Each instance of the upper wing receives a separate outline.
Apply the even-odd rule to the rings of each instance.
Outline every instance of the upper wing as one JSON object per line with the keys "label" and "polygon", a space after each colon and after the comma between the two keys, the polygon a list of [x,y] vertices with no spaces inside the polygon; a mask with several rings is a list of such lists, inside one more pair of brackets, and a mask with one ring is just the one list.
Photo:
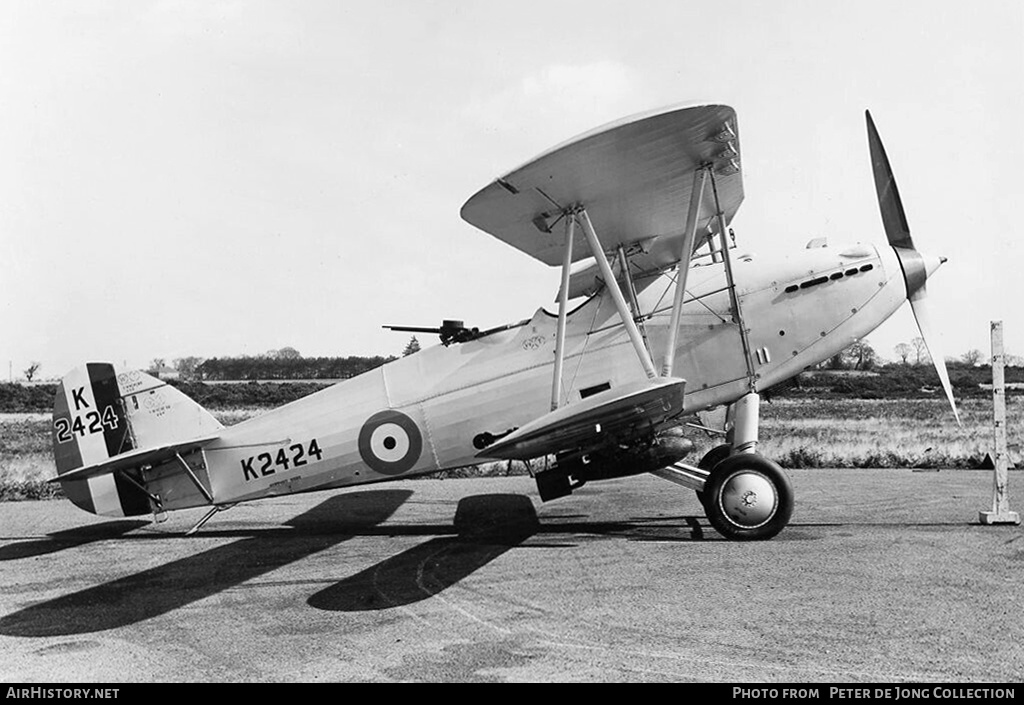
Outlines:
{"label": "upper wing", "polygon": [[480,452],[478,457],[524,460],[565,451],[596,447],[611,438],[627,438],[650,431],[682,413],[685,381],[681,379],[660,377],[604,391],[553,411],[527,424]]}
{"label": "upper wing", "polygon": [[[560,265],[564,254],[565,233],[560,211],[575,204],[584,206],[604,246],[610,250],[622,245],[642,250],[630,258],[634,265],[646,269],[664,269],[679,261],[678,242],[685,227],[695,172],[704,165],[713,164],[719,201],[727,223],[731,220],[743,199],[737,122],[734,110],[728,106],[708,105],[693,107],[673,107],[630,117],[593,130],[558,146],[492,182],[465,202],[460,215],[469,223],[549,265]],[[718,229],[713,200],[708,187],[699,212],[698,232],[710,233]],[[591,256],[579,228],[573,246],[573,262]]]}

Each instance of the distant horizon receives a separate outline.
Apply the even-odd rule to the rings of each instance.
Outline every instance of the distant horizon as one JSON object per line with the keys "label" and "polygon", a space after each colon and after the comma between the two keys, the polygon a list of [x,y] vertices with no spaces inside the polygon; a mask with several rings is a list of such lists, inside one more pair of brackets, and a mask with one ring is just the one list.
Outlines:
{"label": "distant horizon", "polygon": [[[301,359],[335,359],[358,358],[364,359],[385,358],[401,359],[402,353],[396,354],[374,354],[368,355],[354,354],[301,356]],[[11,383],[45,384],[59,382],[70,369],[55,376],[46,375],[29,381],[25,380],[23,372],[19,379],[18,373],[4,381]],[[982,350],[982,360],[973,364],[964,360],[964,354],[978,349],[973,349],[956,356],[945,356],[944,361],[948,364],[967,364],[977,368],[991,365],[991,354]],[[909,366],[933,367],[930,357],[919,362],[909,360],[905,363],[891,357],[879,356],[875,364],[880,366],[905,364]],[[151,358],[149,366],[128,367],[115,361],[88,360],[81,363],[96,362],[108,362],[122,369],[136,369],[148,372],[154,369],[152,363],[158,359],[164,359],[168,370],[177,371],[173,361],[168,361],[164,358]],[[203,361],[214,359],[255,359],[267,357],[274,350],[261,354],[205,356],[194,355],[182,357],[195,357]],[[1010,352],[1004,352],[1005,367],[1024,367],[1024,355],[1017,355]],[[810,371],[821,372],[870,372],[870,370],[840,369],[817,369],[810,365],[798,374]],[[265,380],[268,381],[304,381],[283,378],[279,380]],[[311,381],[321,381],[320,378],[305,378]],[[198,380],[202,381],[236,381],[234,380]],[[822,365],[828,364],[828,359],[817,364]],[[329,378],[339,381],[346,378]],[[238,381],[249,381],[239,377]],[[863,341],[870,344],[870,338]],[[322,378],[323,382],[329,379]]]}

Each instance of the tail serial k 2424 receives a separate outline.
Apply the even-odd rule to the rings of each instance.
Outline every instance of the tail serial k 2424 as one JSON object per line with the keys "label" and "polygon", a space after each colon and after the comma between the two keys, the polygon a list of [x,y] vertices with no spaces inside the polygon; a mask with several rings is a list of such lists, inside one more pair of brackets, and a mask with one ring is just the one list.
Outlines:
{"label": "tail serial k 2424", "polygon": [[[68,373],[58,388],[53,416],[53,443],[59,482],[72,503],[97,515],[124,516],[208,506],[193,532],[217,511],[247,500],[390,480],[493,460],[542,460],[530,463],[542,501],[566,496],[587,482],[648,472],[696,491],[714,528],[729,539],[770,539],[786,526],[794,509],[792,485],[779,465],[758,454],[759,393],[842,350],[867,335],[909,300],[925,341],[930,341],[925,282],[945,260],[920,253],[912,241],[891,169],[870,115],[867,119],[870,152],[887,245],[810,243],[805,249],[756,257],[735,255],[728,227],[744,198],[737,114],[727,105],[666,108],[621,120],[567,141],[497,179],[466,201],[461,216],[474,226],[562,272],[557,313],[539,310],[527,320],[482,332],[448,320],[438,331],[443,342],[235,426],[225,427],[183,393],[144,373],[91,362]],[[705,413],[726,407],[721,443],[694,465],[683,461],[694,446],[686,434],[706,432]],[[954,402],[941,354],[930,348],[949,401]]]}

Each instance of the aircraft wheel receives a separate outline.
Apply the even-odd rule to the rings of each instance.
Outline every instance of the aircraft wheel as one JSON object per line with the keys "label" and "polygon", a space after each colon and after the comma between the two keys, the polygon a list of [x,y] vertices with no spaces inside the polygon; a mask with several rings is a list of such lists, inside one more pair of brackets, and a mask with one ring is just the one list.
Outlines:
{"label": "aircraft wheel", "polygon": [[[721,444],[708,451],[701,459],[698,464],[698,467],[709,472],[722,461],[731,454],[731,446],[728,444]],[[702,505],[705,505],[706,495],[704,491],[697,491],[696,494]]]}
{"label": "aircraft wheel", "polygon": [[718,463],[711,472],[704,490],[704,504],[708,520],[719,533],[732,540],[765,540],[774,537],[789,523],[793,509],[793,491],[789,479],[780,466],[764,457],[753,453],[741,453],[727,458]]}
{"label": "aircraft wheel", "polygon": [[698,463],[698,467],[710,471],[719,463],[731,454],[731,446],[728,444],[722,444],[713,448],[704,455]]}

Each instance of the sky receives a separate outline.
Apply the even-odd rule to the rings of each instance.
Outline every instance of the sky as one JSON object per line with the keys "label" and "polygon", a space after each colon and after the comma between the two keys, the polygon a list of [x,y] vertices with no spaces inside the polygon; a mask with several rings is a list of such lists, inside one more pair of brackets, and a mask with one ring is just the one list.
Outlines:
{"label": "sky", "polygon": [[[885,244],[868,157],[863,110],[870,108],[890,157],[917,248],[950,258],[928,282],[929,304],[945,355],[989,349],[989,321],[1003,319],[1008,352],[1024,355],[1024,246],[1019,232],[1024,204],[1024,4],[1017,0],[864,2],[832,1],[562,1],[183,1],[5,0],[0,7],[0,361],[16,378],[34,360],[42,377],[58,377],[84,361],[103,360],[144,368],[155,358],[255,355],[290,345],[306,356],[399,355],[409,335],[382,330],[383,324],[432,325],[454,318],[481,329],[527,318],[541,305],[553,309],[559,273],[462,222],[458,213],[465,200],[496,177],[570,137],[627,115],[682,102],[722,102],[737,109],[746,198],[733,223],[740,249],[754,253],[801,249],[812,238]],[[893,346],[919,335],[907,306],[867,339],[883,357],[894,359]]]}

